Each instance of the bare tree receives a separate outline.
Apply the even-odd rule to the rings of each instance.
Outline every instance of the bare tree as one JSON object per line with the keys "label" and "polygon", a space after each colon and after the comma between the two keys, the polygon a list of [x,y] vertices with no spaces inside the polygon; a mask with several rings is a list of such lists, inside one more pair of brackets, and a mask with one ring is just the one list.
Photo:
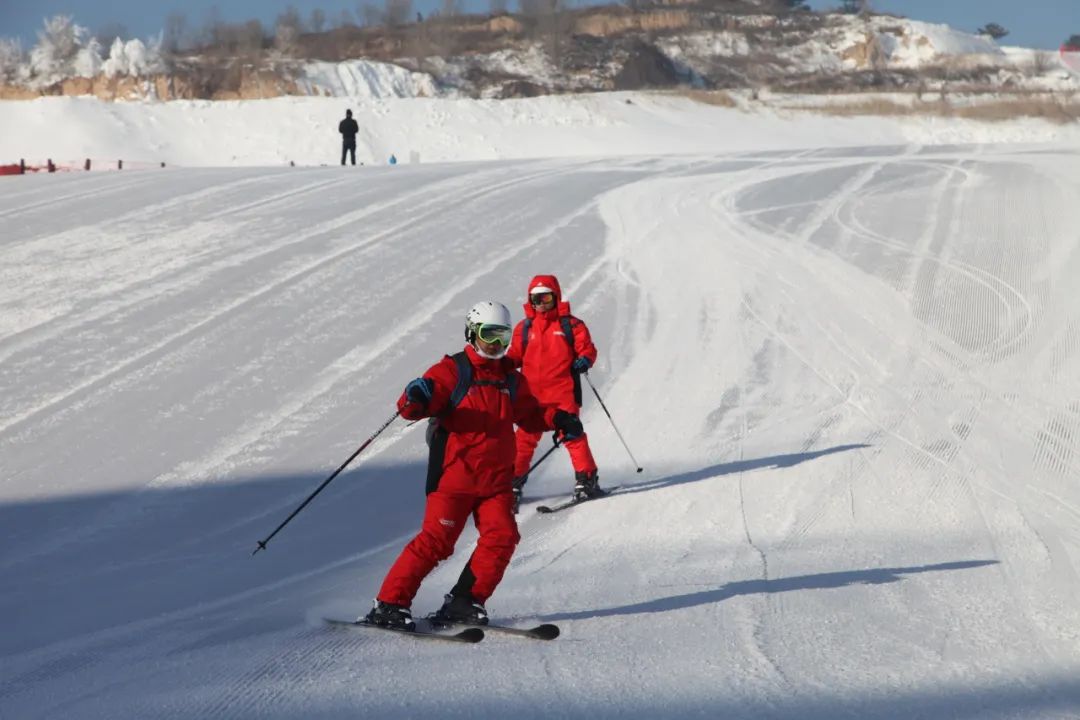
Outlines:
{"label": "bare tree", "polygon": [[198,44],[205,46],[217,46],[221,42],[225,24],[222,18],[220,10],[216,6],[212,6],[204,13],[203,22],[198,34]]}
{"label": "bare tree", "polygon": [[490,12],[492,15],[499,14],[505,14],[508,9],[508,0],[490,0],[489,5]]}
{"label": "bare tree", "polygon": [[462,14],[463,10],[463,0],[442,0],[440,14],[444,17],[453,17]]}
{"label": "bare tree", "polygon": [[321,8],[313,8],[310,14],[309,27],[312,33],[322,33],[326,26],[326,16],[324,12]]}
{"label": "bare tree", "polygon": [[565,11],[566,7],[565,0],[518,0],[520,12],[532,21],[533,39],[541,39],[547,47],[550,58],[557,67],[561,67],[562,61],[562,50],[569,32],[569,23]]}
{"label": "bare tree", "polygon": [[342,9],[336,21],[336,27],[344,27],[356,25],[356,22],[354,17],[348,8]]}
{"label": "bare tree", "polygon": [[364,26],[371,27],[381,25],[384,21],[384,14],[377,6],[370,2],[366,2],[359,6],[359,16]]}
{"label": "bare tree", "polygon": [[1035,51],[1031,57],[1031,72],[1038,77],[1044,75],[1056,66],[1056,59],[1053,53],[1042,51]]}
{"label": "bare tree", "polygon": [[528,17],[535,18],[542,16],[548,0],[518,0],[519,13]]}
{"label": "bare tree", "polygon": [[385,0],[385,15],[387,23],[392,26],[400,26],[407,23],[412,14],[412,0]]}
{"label": "bare tree", "polygon": [[186,16],[181,13],[170,13],[166,18],[162,33],[162,51],[167,55],[174,55],[182,49],[186,49],[190,44],[191,40],[188,29]]}
{"label": "bare tree", "polygon": [[274,45],[280,51],[287,54],[293,52],[298,46],[299,38],[304,29],[303,22],[297,9],[290,5],[284,12],[278,15],[275,22]]}
{"label": "bare tree", "polygon": [[237,54],[249,60],[256,61],[262,56],[265,34],[261,21],[254,19],[236,27],[236,46]]}

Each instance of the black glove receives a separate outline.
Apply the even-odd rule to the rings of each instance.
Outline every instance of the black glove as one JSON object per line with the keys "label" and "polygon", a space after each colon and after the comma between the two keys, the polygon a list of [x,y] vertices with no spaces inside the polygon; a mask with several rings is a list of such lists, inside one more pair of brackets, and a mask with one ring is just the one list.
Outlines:
{"label": "black glove", "polygon": [[576,374],[581,374],[587,372],[591,367],[591,362],[587,357],[581,356],[573,361],[571,368],[572,372]]}
{"label": "black glove", "polygon": [[579,418],[575,415],[562,410],[557,410],[553,419],[553,423],[556,430],[560,431],[564,440],[572,440],[580,437],[584,434],[584,430]]}
{"label": "black glove", "polygon": [[409,382],[405,389],[406,398],[411,402],[419,404],[425,408],[432,397],[433,389],[433,383],[430,379],[421,377],[413,380]]}

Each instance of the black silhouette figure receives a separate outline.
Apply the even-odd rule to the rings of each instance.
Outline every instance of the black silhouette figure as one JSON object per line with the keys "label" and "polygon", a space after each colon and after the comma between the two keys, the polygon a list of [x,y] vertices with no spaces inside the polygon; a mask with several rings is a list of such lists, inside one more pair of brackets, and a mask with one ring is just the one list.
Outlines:
{"label": "black silhouette figure", "polygon": [[342,144],[341,165],[346,165],[346,154],[351,154],[351,164],[356,166],[356,136],[359,130],[357,122],[353,119],[351,110],[347,110],[345,118],[339,124],[339,131],[342,136]]}

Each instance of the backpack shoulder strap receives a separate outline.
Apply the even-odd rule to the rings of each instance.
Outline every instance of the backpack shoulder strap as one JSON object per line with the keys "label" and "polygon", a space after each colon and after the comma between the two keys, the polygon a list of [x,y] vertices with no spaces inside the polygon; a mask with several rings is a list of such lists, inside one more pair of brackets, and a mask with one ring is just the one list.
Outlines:
{"label": "backpack shoulder strap", "polygon": [[507,376],[507,387],[509,392],[511,403],[514,404],[516,400],[519,382],[519,376],[516,370],[510,370]]}
{"label": "backpack shoulder strap", "polygon": [[447,407],[443,412],[446,413],[456,408],[464,398],[468,392],[473,382],[472,371],[472,366],[465,352],[461,351],[451,356],[455,362],[457,369],[457,382],[454,389],[451,394]]}
{"label": "backpack shoulder strap", "polygon": [[527,317],[523,321],[522,330],[521,356],[524,357],[528,345],[532,322],[532,317]]}
{"label": "backpack shoulder strap", "polygon": [[568,315],[560,317],[560,323],[563,331],[564,337],[570,348],[571,353],[573,360],[577,357],[571,321],[572,317]]}

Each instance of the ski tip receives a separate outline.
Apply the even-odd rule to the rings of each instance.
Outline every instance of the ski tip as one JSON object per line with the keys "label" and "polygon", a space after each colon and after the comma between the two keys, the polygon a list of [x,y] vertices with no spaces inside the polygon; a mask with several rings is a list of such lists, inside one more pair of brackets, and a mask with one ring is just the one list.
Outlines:
{"label": "ski tip", "polygon": [[481,641],[485,638],[485,634],[483,630],[479,628],[468,628],[454,635],[462,641],[470,643],[477,643]]}
{"label": "ski tip", "polygon": [[534,628],[530,631],[532,635],[540,639],[547,640],[552,640],[560,636],[560,629],[557,625],[551,624],[543,624]]}

